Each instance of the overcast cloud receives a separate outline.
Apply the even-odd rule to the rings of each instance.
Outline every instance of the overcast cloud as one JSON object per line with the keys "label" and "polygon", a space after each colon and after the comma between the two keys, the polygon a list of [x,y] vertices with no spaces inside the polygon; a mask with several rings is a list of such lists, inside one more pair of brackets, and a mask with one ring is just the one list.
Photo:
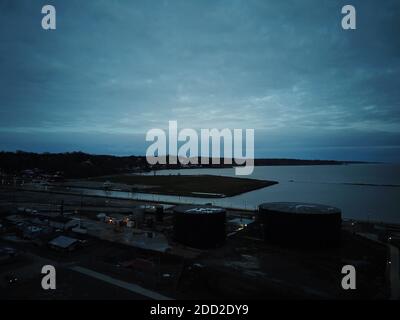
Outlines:
{"label": "overcast cloud", "polygon": [[29,0],[1,0],[0,8],[0,149],[38,151],[65,151],[80,150],[97,153],[130,154],[145,154],[145,132],[151,128],[168,126],[168,120],[177,120],[180,128],[256,128],[256,156],[400,161],[400,1],[350,0],[357,10],[357,31],[344,31],[341,27],[341,7],[349,2],[330,0],[317,1],[241,0],[161,0],[141,1],[77,0],[49,1],[57,8],[57,31],[44,31],[41,27],[41,7],[48,2]]}

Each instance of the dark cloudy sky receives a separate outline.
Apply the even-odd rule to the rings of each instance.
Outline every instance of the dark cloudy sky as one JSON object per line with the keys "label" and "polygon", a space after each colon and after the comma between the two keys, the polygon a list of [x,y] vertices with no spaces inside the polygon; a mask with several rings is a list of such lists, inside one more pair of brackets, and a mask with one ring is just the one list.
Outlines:
{"label": "dark cloudy sky", "polygon": [[[0,149],[51,152],[79,150],[96,153],[129,154],[144,154],[146,149],[145,134],[148,129],[166,127],[169,120],[177,120],[180,128],[255,128],[256,156],[400,161],[400,0],[354,0],[284,0],[146,0],[141,1],[81,0],[44,1],[30,0],[0,0]],[[41,27],[41,7],[49,2],[57,8],[57,31],[44,31]],[[357,8],[357,31],[344,31],[341,27],[341,7],[349,2]]]}

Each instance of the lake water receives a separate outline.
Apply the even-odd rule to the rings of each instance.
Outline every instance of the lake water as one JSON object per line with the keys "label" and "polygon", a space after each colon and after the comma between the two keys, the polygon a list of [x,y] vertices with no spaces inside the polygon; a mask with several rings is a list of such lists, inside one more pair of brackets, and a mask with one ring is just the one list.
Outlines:
{"label": "lake water", "polygon": [[[250,178],[279,181],[279,184],[228,198],[217,199],[213,198],[182,197],[122,192],[107,192],[99,190],[79,189],[80,193],[103,195],[126,198],[160,201],[167,201],[202,204],[209,203],[226,207],[252,209],[264,202],[289,201],[312,202],[336,206],[342,209],[343,217],[363,220],[380,221],[396,223],[400,223],[400,165],[378,164],[353,164],[355,165],[313,166],[272,166],[256,167]],[[233,167],[226,169],[199,169],[165,170],[156,173],[160,175],[175,174],[187,175],[205,174],[231,176],[235,176]]]}
{"label": "lake water", "polygon": [[[253,174],[249,177],[257,179],[274,180],[280,183],[276,185],[253,191],[229,198],[217,199],[204,199],[181,197],[164,197],[168,200],[201,203],[210,202],[217,205],[244,208],[256,208],[261,202],[288,201],[313,202],[331,205],[341,208],[345,218],[349,218],[400,223],[400,165],[380,164],[355,164],[353,165],[315,166],[275,166],[255,167]],[[208,174],[230,176],[235,176],[234,169],[200,169],[166,170],[161,171],[156,174],[180,174],[184,175],[201,174]]]}

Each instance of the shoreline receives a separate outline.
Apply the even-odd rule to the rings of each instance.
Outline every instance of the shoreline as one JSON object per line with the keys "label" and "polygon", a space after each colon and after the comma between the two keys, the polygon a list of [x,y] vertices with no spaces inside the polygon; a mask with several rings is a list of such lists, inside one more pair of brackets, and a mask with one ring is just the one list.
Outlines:
{"label": "shoreline", "polygon": [[[139,202],[157,205],[157,204],[172,205],[176,205],[187,204],[189,203],[183,202],[157,200],[137,199],[118,197],[113,196],[91,195],[68,192],[45,190],[40,190],[20,188],[8,187],[0,186],[0,189],[4,189],[17,191],[30,192],[43,193],[63,195],[72,196],[77,196],[102,199],[117,200]],[[386,227],[394,226],[400,228],[400,222],[388,221],[387,222],[380,220],[367,219],[351,218],[347,218],[342,216],[342,222],[352,222],[370,224],[374,224]],[[218,205],[218,206],[230,211],[236,212],[248,215],[253,215],[257,213],[257,209],[252,209],[232,207],[222,205]]]}
{"label": "shoreline", "polygon": [[259,179],[206,174],[184,175],[137,175],[121,174],[119,175],[112,175],[71,181],[58,184],[61,186],[69,186],[65,183],[75,183],[74,187],[81,187],[79,185],[86,187],[91,185],[98,189],[104,189],[108,188],[111,192],[116,187],[122,191],[138,193],[153,194],[163,196],[189,197],[206,198],[229,198],[249,192],[269,187],[278,184],[278,181]]}

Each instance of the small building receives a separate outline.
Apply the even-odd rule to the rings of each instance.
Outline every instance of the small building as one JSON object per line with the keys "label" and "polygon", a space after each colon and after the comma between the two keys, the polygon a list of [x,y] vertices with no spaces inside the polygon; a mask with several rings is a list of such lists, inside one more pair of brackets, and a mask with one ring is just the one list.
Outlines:
{"label": "small building", "polygon": [[56,229],[67,230],[71,229],[79,225],[79,221],[77,220],[62,216],[53,216],[39,215],[35,215],[32,221],[33,222],[37,224],[44,225],[51,227]]}
{"label": "small building", "polygon": [[72,251],[76,249],[79,246],[80,242],[78,239],[73,238],[61,235],[52,240],[48,243],[51,248],[60,251]]}
{"label": "small building", "polygon": [[108,216],[104,213],[98,213],[96,217],[101,221],[105,221],[107,217]]}
{"label": "small building", "polygon": [[71,229],[71,231],[76,233],[79,234],[87,234],[88,232],[87,228],[80,226],[76,227],[75,227]]}
{"label": "small building", "polygon": [[52,228],[42,225],[36,225],[26,221],[22,222],[22,221],[16,224],[17,231],[17,234],[24,239],[33,240],[39,239],[50,234],[52,232]]}
{"label": "small building", "polygon": [[228,221],[228,223],[238,228],[244,228],[248,226],[250,224],[254,222],[254,220],[250,218],[246,218],[238,217],[240,218],[235,218]]}
{"label": "small building", "polygon": [[18,253],[16,249],[8,247],[0,247],[0,264],[2,263],[6,263],[13,260],[16,256],[17,258]]}
{"label": "small building", "polygon": [[27,225],[22,228],[22,235],[23,239],[29,239],[33,240],[34,239],[38,239],[43,233],[43,229],[40,227],[35,226],[31,225]]}

